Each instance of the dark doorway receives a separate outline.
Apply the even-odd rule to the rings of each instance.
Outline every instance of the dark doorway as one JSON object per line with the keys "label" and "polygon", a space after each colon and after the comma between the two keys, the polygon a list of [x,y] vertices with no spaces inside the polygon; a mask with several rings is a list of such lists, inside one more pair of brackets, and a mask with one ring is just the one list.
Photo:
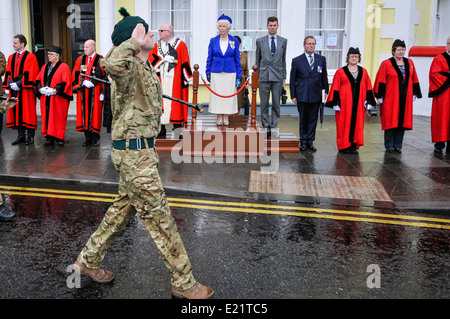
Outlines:
{"label": "dark doorway", "polygon": [[72,58],[73,64],[69,65],[73,68],[74,64],[76,60],[80,55],[84,54],[84,42],[90,39],[96,41],[95,14],[95,0],[70,0],[71,4],[79,5],[81,15],[80,28],[76,28],[72,29],[71,39],[72,45]]}
{"label": "dark doorway", "polygon": [[33,13],[31,22],[33,39],[32,38],[33,50],[37,57],[40,68],[48,61],[46,49],[53,45],[59,46],[64,50],[60,60],[70,66],[72,65],[72,55],[71,30],[67,25],[67,18],[69,17],[69,13],[67,13],[67,8],[70,3],[70,0],[30,0],[31,9]]}
{"label": "dark doorway", "polygon": [[[63,50],[61,61],[68,64],[72,69],[76,60],[83,53],[84,42],[89,39],[95,40],[95,0],[30,0],[30,6],[33,13],[31,21],[32,31],[32,48],[37,57],[40,68],[48,61],[46,49],[53,45],[60,46]],[[69,26],[69,17],[73,17],[76,12],[71,12],[68,5],[77,5],[77,13],[80,18],[79,28],[73,26]]]}

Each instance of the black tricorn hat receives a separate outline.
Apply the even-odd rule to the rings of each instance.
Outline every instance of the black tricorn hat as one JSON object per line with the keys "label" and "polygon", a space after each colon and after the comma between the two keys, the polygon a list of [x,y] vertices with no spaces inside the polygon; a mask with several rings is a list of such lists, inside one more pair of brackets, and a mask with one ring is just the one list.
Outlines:
{"label": "black tricorn hat", "polygon": [[398,39],[394,41],[392,48],[398,47],[402,47],[406,48],[406,45],[404,41]]}
{"label": "black tricorn hat", "polygon": [[53,52],[58,54],[61,55],[62,53],[62,49],[60,47],[56,46],[52,46],[49,48],[48,49],[49,52]]}
{"label": "black tricorn hat", "polygon": [[359,48],[356,48],[350,47],[347,55],[356,54],[361,55]]}

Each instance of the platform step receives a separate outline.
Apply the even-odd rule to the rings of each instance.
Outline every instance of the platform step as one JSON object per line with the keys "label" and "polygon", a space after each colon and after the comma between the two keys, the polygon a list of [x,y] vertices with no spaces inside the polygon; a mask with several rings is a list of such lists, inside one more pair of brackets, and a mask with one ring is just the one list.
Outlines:
{"label": "platform step", "polygon": [[[269,153],[294,153],[299,152],[299,139],[291,132],[279,132],[278,136],[275,136],[271,139],[267,139],[265,130],[258,125],[252,128],[250,116],[237,115],[229,116],[229,126],[217,126],[217,117],[214,115],[203,115],[197,117],[196,125],[188,125],[182,132],[182,139],[177,136],[179,132],[167,132],[166,137],[157,139],[156,148],[158,152],[178,152],[185,156],[193,156],[208,157],[212,156],[227,157],[261,157]],[[187,122],[191,124],[191,119]]]}

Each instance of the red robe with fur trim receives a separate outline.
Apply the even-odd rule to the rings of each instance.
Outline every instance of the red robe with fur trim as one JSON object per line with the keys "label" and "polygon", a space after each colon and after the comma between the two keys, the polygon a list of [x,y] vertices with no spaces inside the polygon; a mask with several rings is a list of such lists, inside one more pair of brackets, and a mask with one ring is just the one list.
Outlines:
{"label": "red robe with fur trim", "polygon": [[[103,107],[103,103],[100,99],[100,95],[104,93],[104,84],[88,78],[84,78],[80,76],[80,71],[83,67],[83,73],[87,75],[94,76],[98,78],[103,78],[104,74],[104,70],[100,65],[100,60],[104,58],[101,55],[95,54],[91,63],[88,62],[89,57],[83,55],[78,58],[72,73],[73,88],[82,86],[77,92],[77,107],[76,130],[79,131],[91,131],[96,133],[100,133],[102,125]],[[85,79],[92,82],[95,86],[89,89],[81,85]]]}
{"label": "red robe with fur trim", "polygon": [[376,105],[370,78],[366,70],[362,67],[358,67],[359,72],[356,81],[350,72],[347,66],[338,70],[335,75],[327,101],[327,106],[331,107],[336,106],[340,106],[340,111],[335,112],[337,132],[337,146],[339,150],[349,148],[354,142],[358,148],[364,144],[364,134],[365,114],[366,112],[365,105],[366,100],[372,107]]}
{"label": "red robe with fur trim", "polygon": [[[169,43],[171,47],[165,52],[160,40],[156,43],[154,48],[149,55],[149,60],[154,67],[161,82],[164,94],[182,100],[189,102],[189,82],[193,75],[191,69],[188,51],[186,44],[178,38],[173,38]],[[187,123],[188,117],[188,106],[167,99],[163,99],[163,109],[162,124],[182,124]],[[174,63],[170,63],[163,62],[164,57],[169,55],[172,56],[176,55]]]}
{"label": "red robe with fur trim", "polygon": [[450,55],[446,52],[434,58],[431,66],[429,75],[430,81],[429,97],[433,99],[431,119],[431,124],[432,142],[434,143],[450,141],[450,77],[440,74],[440,72],[449,72],[450,68]]}
{"label": "red robe with fur trim", "polygon": [[42,132],[45,137],[48,135],[59,139],[64,140],[67,122],[68,111],[70,102],[73,100],[71,71],[67,64],[60,62],[56,64],[48,76],[48,71],[51,64],[50,62],[43,66],[36,80],[36,84],[37,90],[46,86],[57,90],[57,94],[50,96],[40,95],[40,101],[42,121]]}
{"label": "red robe with fur trim", "polygon": [[405,77],[401,72],[394,58],[383,61],[375,78],[374,90],[376,98],[382,98],[383,102],[380,107],[380,113],[382,129],[387,130],[395,128],[402,128],[409,130],[413,130],[413,95],[420,99],[422,96],[414,62],[410,59],[404,58],[405,68]]}
{"label": "red robe with fur trim", "polygon": [[[12,97],[17,97],[19,101],[16,106],[7,112],[7,127],[15,128],[22,126],[32,129],[37,130],[36,96],[34,92],[35,84],[35,79],[39,72],[39,67],[35,55],[25,50],[20,57],[19,61],[17,61],[17,52],[9,56],[7,67],[2,86],[10,91],[9,96]],[[9,88],[9,84],[12,82],[21,82],[21,90],[17,92]]]}

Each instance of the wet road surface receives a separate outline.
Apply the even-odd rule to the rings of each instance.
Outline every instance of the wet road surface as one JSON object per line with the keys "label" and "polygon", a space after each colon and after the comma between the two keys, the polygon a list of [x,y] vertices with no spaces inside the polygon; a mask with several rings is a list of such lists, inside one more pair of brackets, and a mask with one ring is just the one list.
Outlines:
{"label": "wet road surface", "polygon": [[[416,214],[399,211],[361,208],[350,210],[346,207],[317,207],[291,202],[240,200],[210,196],[205,197],[168,193],[169,204],[194,268],[194,276],[200,282],[216,289],[216,299],[226,299],[373,298],[393,299],[400,298],[450,298],[450,220],[448,216]],[[10,187],[3,186],[0,191],[5,194],[6,203],[17,215],[14,221],[0,223],[0,281],[3,298],[87,299],[170,299],[170,278],[147,231],[137,217],[126,228],[123,234],[110,249],[102,266],[116,273],[116,278],[111,284],[101,285],[83,276],[80,288],[68,288],[67,280],[71,273],[66,270],[74,261],[89,237],[97,228],[114,195],[110,192],[102,193]]]}

